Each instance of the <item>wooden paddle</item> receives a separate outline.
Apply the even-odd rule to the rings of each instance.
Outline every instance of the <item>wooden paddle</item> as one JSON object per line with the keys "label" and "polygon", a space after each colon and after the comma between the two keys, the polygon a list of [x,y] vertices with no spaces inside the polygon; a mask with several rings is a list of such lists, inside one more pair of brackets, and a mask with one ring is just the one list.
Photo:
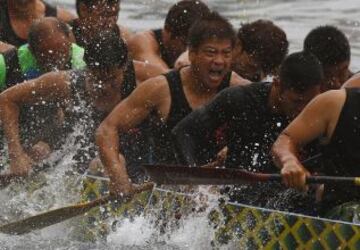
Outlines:
{"label": "wooden paddle", "polygon": [[[175,185],[232,185],[249,183],[260,182],[266,182],[270,181],[281,182],[282,178],[280,174],[268,174],[254,173],[238,169],[224,168],[191,167],[174,165],[144,165],[143,167],[152,181],[158,184]],[[342,177],[320,176],[312,176],[307,178],[307,184],[326,184],[353,185],[360,186],[360,177]]]}
{"label": "wooden paddle", "polygon": [[[91,209],[98,206],[105,204],[110,201],[116,199],[120,202],[125,200],[127,198],[120,198],[108,195],[90,202],[60,208],[37,215],[18,221],[1,226],[0,227],[0,232],[7,234],[18,234],[16,235],[25,234],[31,232],[31,231],[41,229],[61,222],[74,217],[85,213]],[[139,193],[144,191],[149,190],[153,187],[153,183],[147,183],[140,186],[136,189],[135,193]]]}

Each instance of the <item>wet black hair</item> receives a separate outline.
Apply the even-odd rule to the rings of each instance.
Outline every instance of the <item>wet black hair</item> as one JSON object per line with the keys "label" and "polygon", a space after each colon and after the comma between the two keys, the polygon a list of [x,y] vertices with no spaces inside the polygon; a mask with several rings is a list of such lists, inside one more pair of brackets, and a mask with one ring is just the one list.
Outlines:
{"label": "wet black hair", "polygon": [[334,26],[327,25],[325,26],[320,26],[312,30],[306,37],[304,41],[304,50],[313,53],[320,60],[324,67],[330,66],[334,66],[343,62],[350,61],[351,54],[350,49],[350,45],[348,40],[343,32]]}
{"label": "wet black hair", "polygon": [[39,45],[43,39],[48,37],[49,34],[53,34],[54,30],[54,29],[59,32],[63,34],[67,37],[70,38],[71,34],[71,31],[68,25],[60,20],[54,17],[45,17],[32,23],[29,30],[28,37],[28,43],[30,48],[34,51],[38,51],[39,49]]}
{"label": "wet black hair", "polygon": [[277,69],[280,65],[284,59],[288,52],[288,47],[289,45],[286,34],[280,27],[276,26],[273,22],[266,20],[259,20],[249,23],[243,24],[239,30],[237,36],[241,44],[243,50],[248,54],[252,55],[257,63],[261,68],[261,69],[266,75],[271,73]]}
{"label": "wet black hair", "polygon": [[312,87],[317,85],[321,85],[324,78],[323,68],[321,63],[317,57],[311,53],[302,51],[303,52],[297,52],[287,56],[281,65],[280,70],[280,80],[282,89],[290,89],[294,90],[298,92],[302,92],[307,90]]}
{"label": "wet black hair", "polygon": [[190,49],[196,50],[206,41],[214,38],[224,40],[230,40],[233,47],[235,46],[236,39],[236,35],[233,27],[228,20],[216,12],[212,12],[196,21],[190,29],[189,31],[188,44]]}
{"label": "wet black hair", "polygon": [[[76,10],[79,17],[80,9],[80,4],[83,4],[89,8],[91,6],[95,4],[100,1],[102,0],[76,0]],[[105,0],[111,4],[116,3],[122,1],[120,0]]]}
{"label": "wet black hair", "polygon": [[100,32],[89,41],[85,48],[84,60],[89,68],[106,68],[114,66],[122,67],[127,64],[128,58],[128,51],[127,46],[123,39],[119,35],[119,30],[115,24],[111,29],[107,29]]}
{"label": "wet black hair", "polygon": [[206,4],[199,0],[182,0],[173,5],[170,9],[166,17],[164,26],[165,30],[169,31],[172,38],[177,38],[175,37],[186,39],[188,35],[189,30],[192,25],[197,19],[201,18],[211,12]]}

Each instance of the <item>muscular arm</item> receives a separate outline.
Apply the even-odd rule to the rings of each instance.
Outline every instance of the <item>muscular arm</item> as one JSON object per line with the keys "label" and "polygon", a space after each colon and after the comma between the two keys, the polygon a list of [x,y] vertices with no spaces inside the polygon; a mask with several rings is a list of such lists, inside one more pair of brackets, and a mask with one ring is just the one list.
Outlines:
{"label": "muscular arm", "polygon": [[329,91],[317,97],[307,105],[295,120],[291,122],[287,128],[283,131],[274,144],[272,148],[272,153],[275,164],[280,168],[286,185],[292,187],[303,188],[305,184],[305,177],[309,174],[299,161],[298,158],[298,152],[300,148],[316,138],[324,136],[326,141],[329,141],[341,111],[342,106],[338,100],[342,99],[345,91]]}
{"label": "muscular arm", "polygon": [[131,186],[127,172],[119,157],[119,151],[118,133],[122,133],[125,132],[139,124],[149,115],[151,111],[157,108],[162,99],[164,77],[160,76],[143,83],[136,88],[131,95],[115,107],[115,108],[101,124],[96,133],[96,140],[99,150],[101,159],[109,175],[111,182],[110,190],[114,193],[127,193],[131,192]]}
{"label": "muscular arm", "polygon": [[217,95],[213,101],[207,105],[201,108],[196,110],[183,119],[172,131],[172,133],[176,149],[178,159],[181,163],[189,165],[195,165],[199,162],[196,156],[196,148],[204,138],[207,132],[212,133],[225,122],[231,120],[233,113],[233,108],[232,108],[234,100],[230,87]]}
{"label": "muscular arm", "polygon": [[69,94],[69,86],[66,81],[66,76],[62,73],[48,73],[37,79],[13,86],[0,94],[0,118],[8,144],[8,146],[12,170],[14,172],[22,172],[17,170],[20,166],[15,162],[25,153],[20,142],[19,129],[19,112],[22,106],[26,104],[32,104],[50,101],[60,101],[66,99]]}
{"label": "muscular arm", "polygon": [[135,35],[130,39],[128,43],[130,52],[134,59],[137,60],[150,63],[150,64],[157,65],[165,72],[169,70],[169,68],[166,63],[162,60],[159,54],[156,42],[150,32],[144,32]]}

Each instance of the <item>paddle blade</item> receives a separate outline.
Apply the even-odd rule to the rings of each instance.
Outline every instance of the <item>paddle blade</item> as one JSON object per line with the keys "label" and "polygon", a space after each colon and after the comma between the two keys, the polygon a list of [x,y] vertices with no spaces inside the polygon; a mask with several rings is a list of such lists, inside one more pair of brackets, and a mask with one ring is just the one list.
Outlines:
{"label": "paddle blade", "polygon": [[[44,228],[61,222],[71,218],[85,213],[91,209],[98,206],[105,204],[111,200],[117,199],[113,196],[106,196],[90,202],[61,208],[50,211],[37,215],[15,222],[0,226],[0,232],[7,234],[19,234],[17,235],[28,233],[32,231]],[[147,183],[142,185],[137,186],[134,193],[139,193],[153,188],[153,183]],[[120,203],[121,198],[119,198]]]}
{"label": "paddle blade", "polygon": [[152,181],[158,184],[173,185],[231,185],[248,183],[262,181],[266,181],[271,179],[269,178],[273,178],[272,175],[262,174],[256,174],[244,171],[237,169],[214,168],[198,167],[192,167],[172,165],[144,165],[143,167],[148,175],[149,175]]}
{"label": "paddle blade", "polygon": [[110,196],[106,196],[93,201],[92,202],[70,206],[57,209],[34,216],[15,222],[4,225],[0,227],[0,232],[7,234],[23,234],[31,232],[33,230],[40,229],[63,221],[84,213],[95,207],[106,203],[110,200]]}

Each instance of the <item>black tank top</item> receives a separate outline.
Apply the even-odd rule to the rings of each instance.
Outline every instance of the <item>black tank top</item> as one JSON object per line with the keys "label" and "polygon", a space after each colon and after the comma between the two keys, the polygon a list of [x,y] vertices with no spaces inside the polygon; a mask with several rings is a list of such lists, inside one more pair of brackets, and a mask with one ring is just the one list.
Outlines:
{"label": "black tank top", "polygon": [[157,30],[153,30],[154,35],[157,42],[159,46],[160,50],[160,56],[168,66],[169,68],[173,68],[175,62],[171,60],[171,58],[166,49],[163,42],[162,35],[162,29],[155,29]]}
{"label": "black tank top", "polygon": [[[1,6],[0,11],[0,40],[18,47],[26,43],[27,43],[27,39],[23,39],[17,36],[17,35],[12,28],[8,11],[8,6],[7,2],[11,0],[1,0],[0,2]],[[57,15],[57,8],[52,6],[49,4],[45,2],[43,2],[45,6],[45,17],[56,17]]]}
{"label": "black tank top", "polygon": [[[154,161],[157,163],[175,164],[177,162],[175,158],[173,145],[172,142],[171,131],[176,125],[179,122],[186,116],[192,112],[192,110],[186,98],[183,88],[179,71],[174,70],[165,74],[170,90],[171,102],[170,110],[166,122],[161,121],[157,121],[152,127],[153,133],[154,147]],[[230,86],[231,72],[225,76],[225,77],[218,89],[218,92]]]}
{"label": "black tank top", "polygon": [[[360,176],[360,88],[347,88],[346,91],[346,99],[338,120],[337,124],[329,144],[323,147],[324,171],[325,174],[335,176]],[[360,188],[356,187],[348,187],[337,185],[327,185],[325,191],[325,208],[329,208],[329,205],[334,206],[349,201],[360,199]]]}
{"label": "black tank top", "polygon": [[[188,102],[184,92],[182,82],[181,83],[180,71],[175,70],[168,72],[165,76],[168,82],[170,91],[171,99],[171,105],[166,124],[169,129],[173,129],[176,125],[179,122],[187,115],[192,112],[192,110]],[[228,73],[218,88],[218,92],[230,86],[231,73]]]}
{"label": "black tank top", "polygon": [[330,160],[334,163],[332,168],[326,167],[325,172],[333,175],[350,176],[360,176],[360,103],[360,88],[347,88],[346,91],[346,99],[338,120],[337,124],[332,136],[330,143],[324,147],[323,151],[324,153],[324,158]]}

